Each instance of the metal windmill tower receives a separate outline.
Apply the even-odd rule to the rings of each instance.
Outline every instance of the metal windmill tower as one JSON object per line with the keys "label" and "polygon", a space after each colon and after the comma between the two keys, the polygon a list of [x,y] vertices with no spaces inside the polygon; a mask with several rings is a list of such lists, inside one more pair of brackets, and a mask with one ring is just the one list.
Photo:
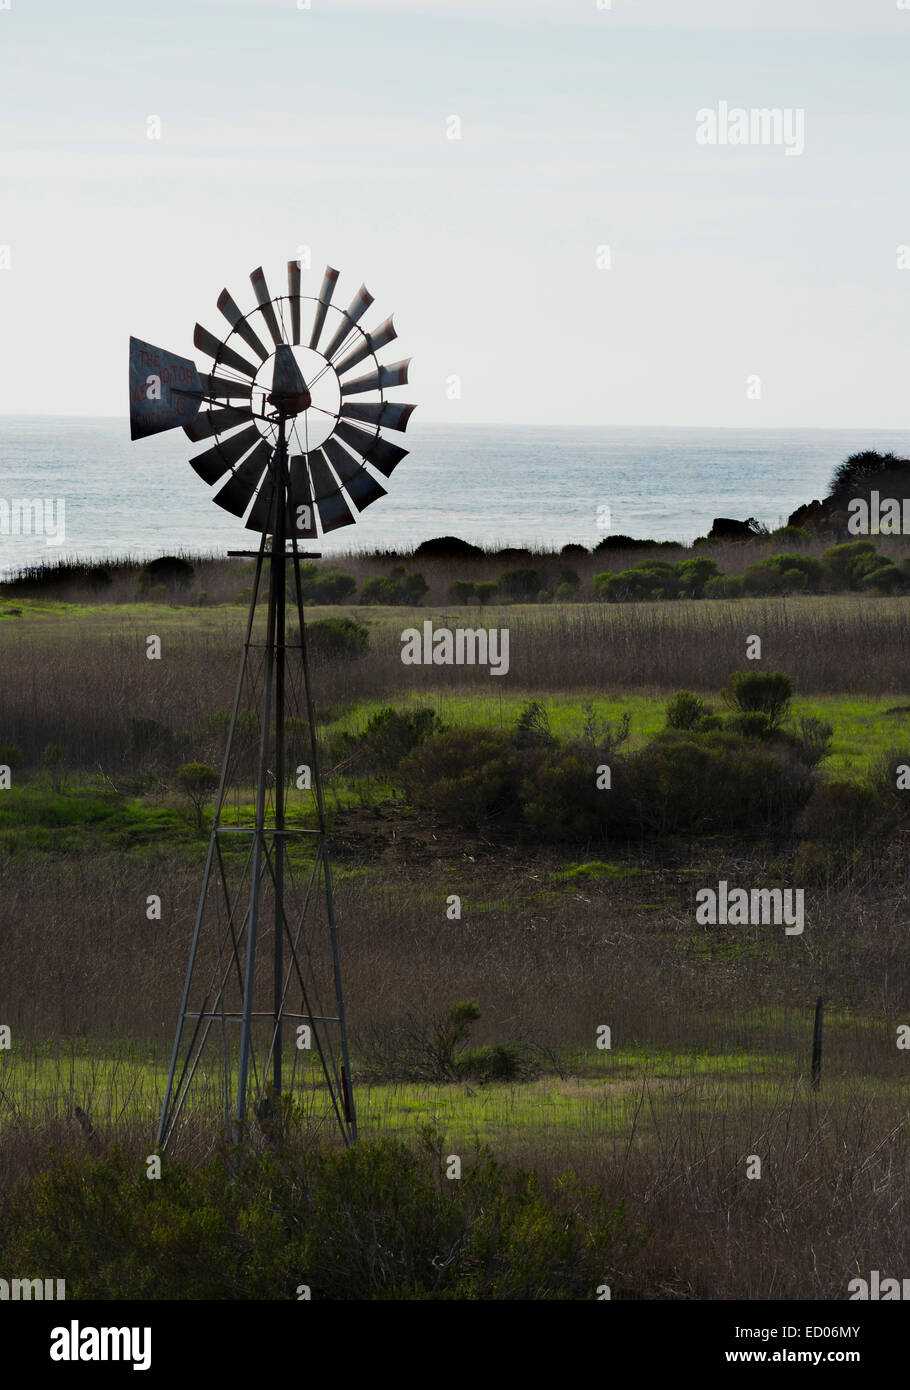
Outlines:
{"label": "metal windmill tower", "polygon": [[[228,553],[256,557],[249,612],[158,1137],[159,1148],[166,1147],[204,1070],[203,1055],[220,1043],[220,1083],[228,1139],[242,1140],[251,1108],[262,1119],[283,1091],[305,1086],[314,1112],[337,1125],[346,1144],[357,1138],[324,805],[308,659],[300,560],[319,557],[301,550],[298,542],[355,522],[355,514],[386,493],[375,473],[388,477],[407,451],[381,437],[380,427],[404,432],[414,406],[386,401],[386,388],[406,384],[409,359],[382,366],[376,354],[397,336],[390,317],[370,333],[359,325],[374,299],[363,285],[345,311],[332,303],[339,272],[327,266],[318,296],[302,296],[300,262],[291,261],[286,296],[271,298],[261,267],[249,276],[257,304],[245,315],[225,289],[217,303],[231,330],[222,341],[197,323],[193,343],[212,360],[209,373],[200,374],[194,362],[135,339],[130,339],[130,406],[132,439],[181,426],[193,442],[213,441],[189,463],[206,483],[220,485],[213,500],[260,535],[258,550]],[[314,306],[307,342],[300,337],[304,304]],[[264,953],[271,957],[271,971],[257,969]]]}

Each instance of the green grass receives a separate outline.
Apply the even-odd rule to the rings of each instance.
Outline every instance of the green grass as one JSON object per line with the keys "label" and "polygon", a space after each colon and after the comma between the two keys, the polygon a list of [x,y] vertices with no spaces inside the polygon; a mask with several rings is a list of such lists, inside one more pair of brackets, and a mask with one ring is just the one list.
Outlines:
{"label": "green grass", "polygon": [[[643,746],[666,726],[667,695],[634,694],[601,698],[531,690],[486,697],[482,695],[452,696],[449,691],[431,690],[399,695],[391,702],[398,708],[431,707],[445,724],[512,728],[523,706],[531,699],[541,700],[548,712],[553,734],[563,738],[582,735],[588,703],[598,718],[614,725],[628,712],[632,730],[626,747],[629,751]],[[831,779],[861,780],[875,762],[892,748],[910,748],[910,713],[887,714],[905,702],[893,697],[876,698],[839,695],[793,699],[791,725],[806,717],[816,717],[832,725],[834,732],[830,757],[822,765],[822,774]],[[333,722],[324,725],[324,734],[363,731],[370,717],[388,703],[389,699],[359,701]],[[728,712],[719,696],[705,696],[718,714]]]}

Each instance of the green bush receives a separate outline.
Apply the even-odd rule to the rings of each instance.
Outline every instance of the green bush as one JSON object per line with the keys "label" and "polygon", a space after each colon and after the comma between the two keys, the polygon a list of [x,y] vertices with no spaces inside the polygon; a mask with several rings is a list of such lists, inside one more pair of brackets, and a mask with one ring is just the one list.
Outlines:
{"label": "green bush", "polygon": [[349,660],[363,655],[369,644],[369,631],[364,625],[349,617],[333,617],[317,620],[306,625],[307,650],[310,654],[320,660]]}
{"label": "green bush", "polygon": [[219,773],[209,765],[198,763],[186,763],[177,768],[174,782],[189,800],[195,813],[196,830],[201,830],[204,805],[213,797],[219,785],[220,779]]}
{"label": "green bush", "polygon": [[782,572],[766,561],[760,561],[747,566],[741,577],[743,595],[753,597],[772,596],[782,593],[786,586]]}
{"label": "green bush", "polygon": [[513,602],[530,602],[536,600],[543,586],[542,577],[537,570],[529,568],[519,568],[503,572],[497,582],[499,593],[505,600]]}
{"label": "green bush", "polygon": [[616,1268],[644,1239],[626,1228],[623,1208],[610,1206],[599,1187],[586,1189],[566,1174],[545,1195],[533,1174],[493,1160],[487,1153],[464,1163],[460,1182],[446,1181],[443,1138],[425,1129],[418,1147],[393,1139],[359,1143],[347,1149],[242,1151],[209,1159],[196,1168],[165,1159],[160,1180],[150,1183],[135,1156],[118,1149],[99,1159],[57,1151],[41,1174],[19,1181],[0,1214],[0,1242],[10,1269],[65,1271],[68,1297],[77,1300],[297,1300],[299,1285],[308,1285],[314,1301],[591,1299],[607,1268]]}
{"label": "green bush", "polygon": [[361,590],[360,601],[365,604],[378,604],[390,606],[419,606],[429,587],[423,575],[416,571],[406,574],[403,566],[395,568],[389,576],[376,576],[366,581]]}
{"label": "green bush", "polygon": [[657,835],[741,831],[780,831],[786,828],[811,795],[813,784],[812,772],[787,749],[746,739],[725,730],[708,732],[667,731],[626,759],[622,791],[624,815],[643,831]]}
{"label": "green bush", "polygon": [[687,730],[696,727],[709,711],[704,701],[692,692],[683,690],[676,693],[668,703],[666,713],[666,720],[668,728]]}
{"label": "green bush", "polygon": [[498,586],[496,581],[477,581],[474,586],[474,596],[479,600],[482,605],[486,605],[494,596],[498,590]]}
{"label": "green bush", "polygon": [[[356,578],[351,574],[335,569],[320,570],[315,563],[310,562],[300,566],[301,595],[304,605],[327,605],[345,603],[354,593],[357,586]],[[291,569],[288,578],[288,594],[292,602],[296,602],[296,583]]]}
{"label": "green bush", "polygon": [[793,693],[790,678],[783,672],[736,671],[730,675],[724,695],[728,702],[741,714],[760,713],[766,715],[772,728],[776,728],[788,714]]}
{"label": "green bush", "polygon": [[568,603],[577,602],[579,597],[579,587],[562,582],[557,587],[554,597],[556,602],[561,603]]}
{"label": "green bush", "polygon": [[517,807],[515,791],[518,773],[518,753],[509,734],[504,731],[471,727],[455,727],[436,734],[424,742],[404,759],[399,768],[401,780],[414,805],[437,812],[443,819],[462,828],[475,828],[480,821],[499,816],[514,821]]}
{"label": "green bush", "polygon": [[[812,557],[789,553],[783,553],[768,557],[763,563],[779,571],[785,580],[795,572],[803,577],[801,587],[814,591],[818,590],[825,576],[825,567],[821,561]],[[793,579],[788,582],[793,586]]]}
{"label": "green bush", "polygon": [[693,598],[699,598],[704,595],[706,583],[718,577],[720,572],[717,563],[712,559],[702,556],[682,561],[676,565],[676,573],[682,595]]}
{"label": "green bush", "polygon": [[389,705],[371,716],[364,730],[356,734],[344,732],[329,743],[327,757],[330,764],[353,762],[356,769],[374,773],[394,772],[409,754],[428,739],[441,732],[444,727],[433,709],[427,707],[400,711]]}
{"label": "green bush", "polygon": [[770,534],[769,539],[790,545],[808,545],[811,541],[811,537],[804,527],[787,525],[773,530]]}
{"label": "green bush", "polygon": [[906,592],[910,584],[907,577],[896,564],[886,561],[883,564],[862,574],[860,583],[863,590],[886,595]]}
{"label": "green bush", "polygon": [[874,544],[866,539],[834,545],[825,550],[821,558],[831,587],[838,589],[858,587],[861,574],[867,571],[869,557],[877,557]]}
{"label": "green bush", "polygon": [[177,556],[164,556],[149,562],[140,569],[138,577],[138,586],[140,593],[148,595],[150,592],[169,589],[187,589],[192,583],[195,573],[193,564],[187,560]]}
{"label": "green bush", "polygon": [[12,769],[22,764],[23,758],[23,752],[20,746],[16,744],[5,744],[0,746],[0,765],[5,765]]}
{"label": "green bush", "polygon": [[476,597],[475,588],[475,582],[467,580],[457,580],[451,585],[450,592],[450,597],[457,602],[461,603],[465,603]]}
{"label": "green bush", "polygon": [[663,597],[664,589],[672,582],[663,573],[647,568],[635,568],[616,574],[604,573],[594,577],[593,585],[595,596],[608,602],[651,601]]}
{"label": "green bush", "polygon": [[719,575],[706,581],[703,591],[703,597],[714,599],[728,599],[741,597],[743,593],[743,575]]}

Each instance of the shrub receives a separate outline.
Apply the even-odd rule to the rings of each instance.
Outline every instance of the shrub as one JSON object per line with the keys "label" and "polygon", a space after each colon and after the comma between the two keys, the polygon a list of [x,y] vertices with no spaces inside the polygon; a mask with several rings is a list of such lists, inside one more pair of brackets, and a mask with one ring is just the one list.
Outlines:
{"label": "shrub", "polygon": [[725,694],[726,700],[742,714],[761,713],[766,715],[772,728],[776,728],[788,714],[792,697],[792,684],[789,677],[783,672],[769,672],[737,671],[730,674]]}
{"label": "shrub", "polygon": [[524,705],[519,713],[516,724],[516,741],[519,746],[549,745],[555,742],[551,729],[548,712],[540,701],[531,700]]}
{"label": "shrub", "polygon": [[743,575],[719,575],[706,581],[703,591],[703,597],[715,599],[741,598],[743,591]]}
{"label": "shrub", "polygon": [[369,641],[369,631],[364,625],[349,617],[333,617],[314,621],[306,625],[307,651],[319,660],[349,660],[361,656],[367,649]]}
{"label": "shrub", "polygon": [[482,605],[486,605],[493,597],[497,593],[498,587],[496,581],[477,581],[474,586],[474,595]]}
{"label": "shrub", "polygon": [[561,548],[560,555],[564,557],[571,556],[586,556],[590,553],[585,546],[577,543],[568,543]]}
{"label": "shrub", "polygon": [[403,567],[398,566],[388,577],[377,576],[367,580],[361,590],[360,601],[365,604],[379,604],[391,606],[419,606],[429,587],[423,575],[416,571],[406,574]]}
{"label": "shrub", "polygon": [[23,752],[20,746],[16,744],[5,744],[0,746],[0,764],[12,768],[19,766],[23,760]]}
{"label": "shrub", "polygon": [[683,690],[676,693],[667,704],[666,717],[667,727],[674,729],[688,730],[694,728],[704,717],[708,712],[707,707],[702,699],[690,691]]}
{"label": "shrub", "polygon": [[797,587],[806,587],[814,591],[818,589],[824,577],[825,568],[821,561],[812,557],[789,553],[781,553],[769,557],[762,563],[779,571],[785,579],[794,572],[802,576],[803,581],[801,586],[797,582]]}
{"label": "shrub", "polygon": [[782,572],[764,560],[747,566],[741,577],[742,585],[742,594],[750,596],[769,596],[781,593],[785,587],[785,583]]}
{"label": "shrub", "polygon": [[429,738],[441,732],[444,727],[432,708],[422,708],[400,711],[389,705],[373,714],[362,732],[355,734],[345,732],[330,743],[328,757],[332,764],[354,759],[358,767],[370,772],[386,773],[396,770],[404,758]]}
{"label": "shrub", "polygon": [[189,800],[194,810],[197,831],[202,829],[202,817],[204,804],[213,797],[220,781],[219,773],[209,765],[198,763],[187,763],[181,765],[177,770],[175,778],[176,784]]}
{"label": "shrub", "polygon": [[0,1244],[11,1269],[66,1270],[67,1294],[75,1300],[290,1300],[304,1277],[315,1301],[584,1299],[644,1238],[626,1229],[622,1206],[611,1207],[598,1186],[588,1190],[565,1174],[544,1194],[534,1174],[493,1160],[486,1151],[464,1163],[460,1182],[446,1182],[442,1138],[428,1128],[414,1147],[394,1138],[362,1143],[343,1149],[291,1146],[259,1153],[249,1149],[208,1159],[195,1168],[165,1159],[160,1180],[150,1184],[132,1154],[117,1148],[102,1158],[56,1151],[40,1174],[19,1180],[0,1214]]}
{"label": "shrub", "polygon": [[559,574],[559,586],[574,590],[578,590],[581,585],[581,580],[577,572],[572,568],[568,566],[561,566]]}
{"label": "shrub", "polygon": [[766,831],[784,829],[809,798],[813,784],[811,771],[792,756],[788,750],[747,740],[727,731],[697,732],[668,731],[627,758],[622,792],[626,813],[640,829],[658,834],[726,832],[746,829]]}
{"label": "shrub", "polygon": [[862,589],[881,594],[892,594],[905,592],[908,587],[908,578],[897,565],[886,561],[882,565],[863,574],[860,581]]}
{"label": "shrub", "polygon": [[498,816],[514,823],[517,813],[516,788],[518,773],[518,756],[510,736],[502,730],[456,727],[437,733],[425,741],[402,761],[399,771],[403,785],[414,805],[437,812],[442,818],[462,828],[473,828],[481,821]]}
{"label": "shrub", "polygon": [[475,582],[466,580],[457,580],[451,585],[450,592],[450,597],[457,602],[461,603],[465,603],[476,596],[475,591]]}
{"label": "shrub", "polygon": [[484,553],[481,547],[452,536],[446,536],[427,540],[419,544],[414,553],[415,557],[453,559],[480,556]]}
{"label": "shrub", "polygon": [[164,556],[149,562],[140,569],[138,579],[138,586],[141,593],[146,593],[159,587],[186,589],[192,584],[195,572],[193,564],[184,558],[172,556]]}
{"label": "shrub", "polygon": [[498,578],[498,590],[505,600],[515,602],[528,602],[536,599],[543,587],[542,577],[537,570],[528,568],[519,568],[503,572]]}
{"label": "shrub", "polygon": [[[315,563],[310,562],[300,566],[301,595],[304,605],[326,605],[343,603],[353,595],[357,586],[356,577],[341,570],[331,569],[320,571]],[[291,599],[296,602],[296,585],[292,570],[288,578],[288,592]]]}
{"label": "shrub", "polygon": [[579,598],[579,587],[562,582],[557,587],[554,597],[556,602],[561,603],[568,603],[577,602]]}
{"label": "shrub", "polygon": [[680,562],[675,568],[681,593],[688,597],[699,598],[703,596],[706,584],[719,575],[719,567],[715,561],[707,557],[697,557]]}
{"label": "shrub", "polygon": [[881,829],[886,811],[881,800],[871,785],[832,781],[819,784],[796,821],[796,830],[802,839],[850,853]]}
{"label": "shrub", "polygon": [[166,761],[174,755],[175,747],[175,738],[172,729],[166,724],[151,717],[135,716],[129,719],[129,737],[132,754],[139,759],[157,757]]}
{"label": "shrub", "polygon": [[805,528],[798,526],[786,525],[771,531],[769,539],[790,545],[808,545],[812,539]]}
{"label": "shrub", "polygon": [[860,540],[840,544],[830,547],[824,551],[821,558],[830,582],[834,588],[858,588],[859,575],[862,571],[863,560],[868,564],[868,557],[876,555],[875,546],[871,541]]}
{"label": "shrub", "polygon": [[645,539],[638,539],[620,534],[610,534],[602,538],[592,549],[595,554],[613,550],[636,549],[648,548],[656,545],[656,541]]}
{"label": "shrub", "polygon": [[662,595],[666,580],[662,574],[648,569],[633,569],[616,574],[604,573],[594,577],[593,585],[595,596],[608,602],[645,601],[657,599]]}

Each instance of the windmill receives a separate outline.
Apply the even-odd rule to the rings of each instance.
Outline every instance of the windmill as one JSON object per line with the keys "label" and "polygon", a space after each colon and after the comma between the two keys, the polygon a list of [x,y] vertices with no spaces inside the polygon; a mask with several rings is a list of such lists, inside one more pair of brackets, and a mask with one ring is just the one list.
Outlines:
{"label": "windmill", "polygon": [[[249,276],[256,305],[245,315],[226,289],[217,300],[230,331],[221,339],[197,323],[193,344],[211,360],[211,370],[201,373],[194,362],[135,338],[130,339],[130,419],[133,440],[177,427],[206,448],[189,461],[204,483],[217,487],[213,500],[259,535],[258,550],[227,553],[255,558],[248,618],[157,1140],[161,1150],[169,1143],[199,1081],[204,1053],[220,1041],[219,1087],[227,1138],[239,1142],[248,1131],[250,1109],[264,1125],[284,1091],[305,1088],[316,1121],[336,1124],[346,1144],[357,1138],[323,793],[311,688],[300,559],[320,558],[297,544],[349,524],[385,491],[376,474],[387,478],[408,451],[382,437],[381,428],[404,432],[415,406],[386,401],[386,390],[406,383],[409,359],[383,365],[376,355],[397,337],[391,317],[370,332],[360,326],[374,299],[363,285],[345,310],[332,302],[339,272],[327,266],[318,296],[302,296],[300,261],[289,262],[287,295],[272,298],[261,267]],[[271,953],[271,975],[257,974],[257,955]],[[264,634],[256,615],[265,583]],[[292,1029],[294,1042],[289,1066],[284,1051]],[[297,630],[286,623],[289,599]],[[309,793],[309,819],[299,793]],[[310,334],[303,341],[304,305]]]}

